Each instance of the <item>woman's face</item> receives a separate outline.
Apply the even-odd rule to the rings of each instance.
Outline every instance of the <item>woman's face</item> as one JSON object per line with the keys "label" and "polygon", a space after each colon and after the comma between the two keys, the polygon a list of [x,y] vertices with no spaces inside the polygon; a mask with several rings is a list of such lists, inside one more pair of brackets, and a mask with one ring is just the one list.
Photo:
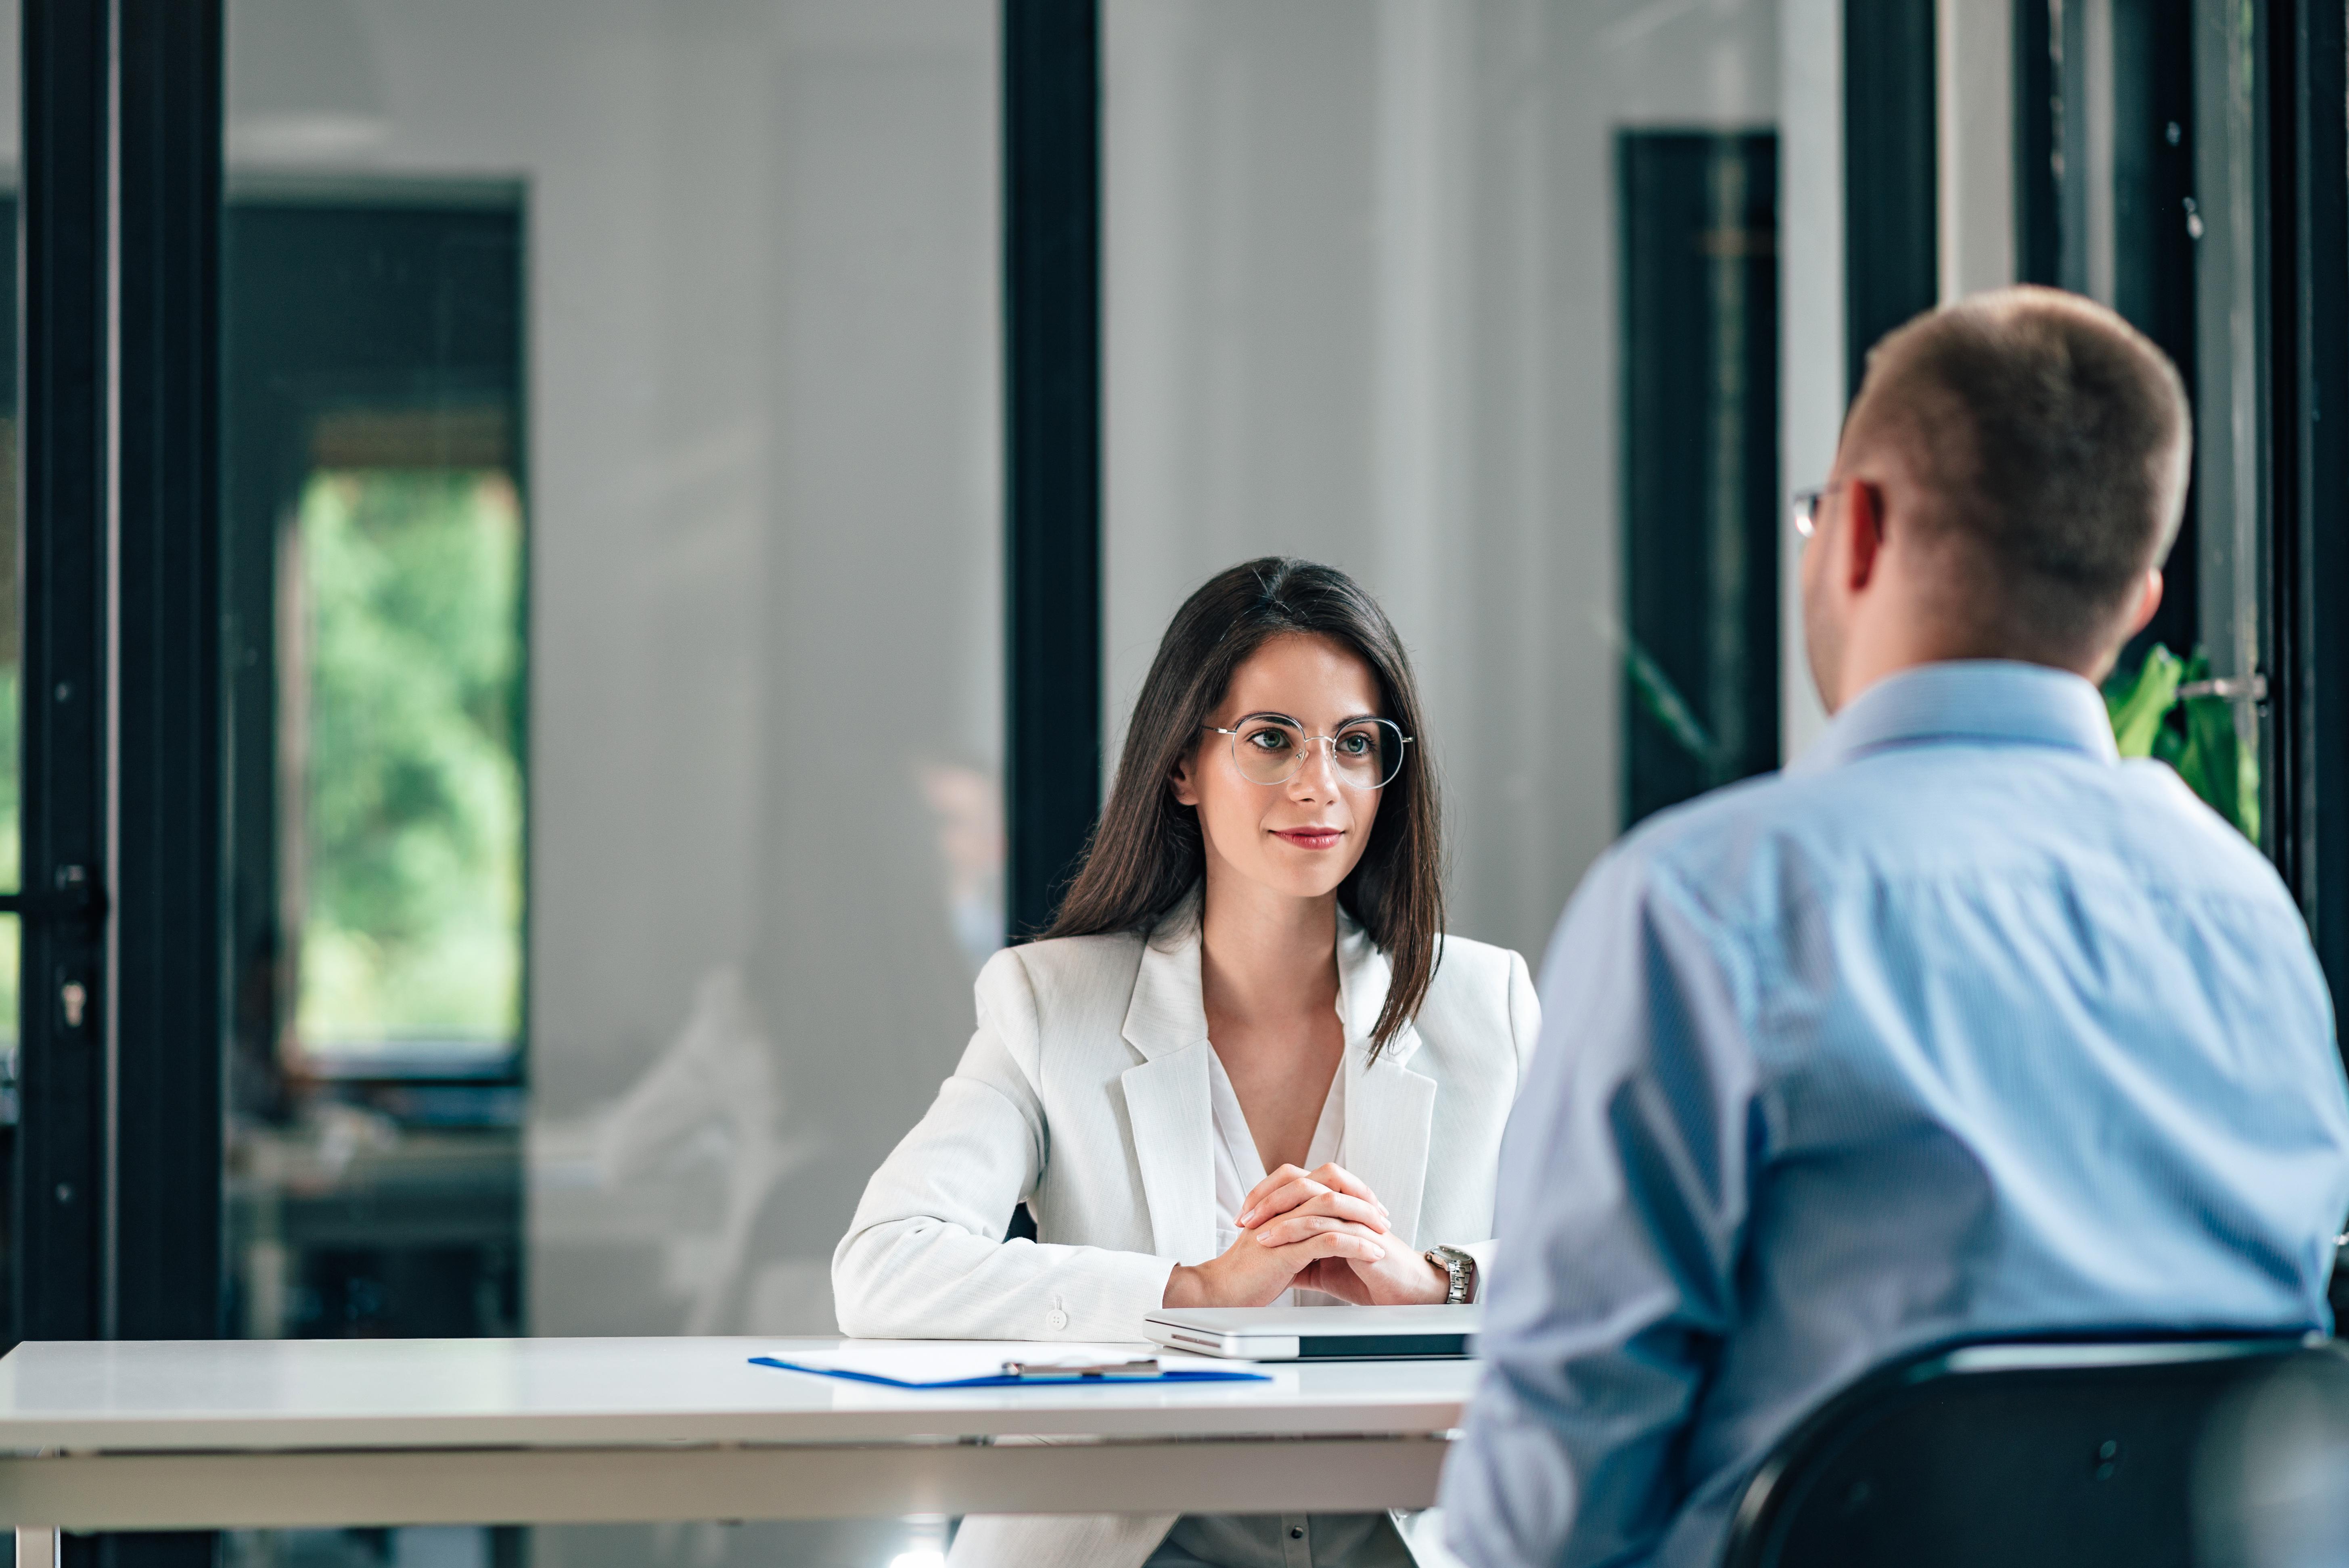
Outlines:
{"label": "woman's face", "polygon": [[[1301,766],[1285,782],[1264,785],[1244,776],[1234,756],[1235,737],[1206,728],[1172,780],[1176,799],[1197,810],[1212,878],[1220,871],[1299,898],[1318,898],[1332,893],[1359,861],[1367,847],[1381,792],[1343,780],[1326,743],[1309,739],[1303,747]],[[1207,719],[1217,729],[1241,729],[1251,718],[1283,718],[1309,737],[1337,736],[1352,720],[1381,717],[1377,682],[1369,665],[1343,644],[1319,634],[1291,634],[1268,640],[1235,674],[1224,701]]]}

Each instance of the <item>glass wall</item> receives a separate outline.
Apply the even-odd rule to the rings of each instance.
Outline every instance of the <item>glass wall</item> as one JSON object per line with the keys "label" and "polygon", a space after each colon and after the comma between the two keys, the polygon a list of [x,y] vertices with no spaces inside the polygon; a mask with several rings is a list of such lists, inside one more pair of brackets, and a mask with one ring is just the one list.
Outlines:
{"label": "glass wall", "polygon": [[2048,9],[2052,184],[2056,200],[2055,252],[2043,279],[2110,304],[2157,343],[2178,366],[2195,406],[2198,449],[2186,520],[2165,566],[2166,595],[2158,614],[2123,653],[2106,691],[2115,701],[2176,688],[2148,744],[2201,796],[2251,839],[2274,851],[2276,754],[2264,699],[2269,643],[2263,480],[2250,453],[2261,416],[2257,236],[2251,11],[2202,0],[2083,0]]}
{"label": "glass wall", "polygon": [[1108,0],[1106,14],[1108,727],[1114,740],[1172,610],[1213,571],[1260,552],[1300,553],[1347,568],[1381,598],[1418,661],[1448,808],[1453,930],[1537,955],[1582,871],[1630,820],[1705,785],[1777,763],[1775,127],[1781,46],[1773,0],[1719,0],[1699,6],[1517,0]]}
{"label": "glass wall", "polygon": [[[231,0],[223,440],[235,627],[237,1022],[227,1188],[233,1331],[249,1335],[830,1333],[829,1255],[869,1171],[924,1107],[968,1037],[972,975],[1000,940],[1000,460],[996,12],[978,0]],[[241,1537],[244,1560],[291,1563],[876,1563],[938,1542],[936,1522]]]}

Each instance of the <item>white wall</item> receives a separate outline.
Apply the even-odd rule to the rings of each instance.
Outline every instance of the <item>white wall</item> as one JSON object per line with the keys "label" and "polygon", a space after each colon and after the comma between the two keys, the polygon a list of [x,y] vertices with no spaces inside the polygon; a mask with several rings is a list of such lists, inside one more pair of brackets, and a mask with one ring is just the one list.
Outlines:
{"label": "white wall", "polygon": [[2003,0],[1946,0],[1936,8],[1939,295],[1944,301],[2014,283],[2016,273],[2014,201],[2013,6]]}

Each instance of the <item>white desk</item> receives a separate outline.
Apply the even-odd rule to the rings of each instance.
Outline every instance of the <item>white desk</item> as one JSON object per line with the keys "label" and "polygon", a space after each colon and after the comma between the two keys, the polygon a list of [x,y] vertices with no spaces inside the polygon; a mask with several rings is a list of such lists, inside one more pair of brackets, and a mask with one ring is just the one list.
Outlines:
{"label": "white desk", "polygon": [[[1474,1377],[1471,1363],[1452,1361],[1264,1366],[1272,1382],[906,1391],[754,1367],[749,1357],[831,1349],[840,1340],[663,1339],[30,1343],[0,1358],[0,1526],[23,1529],[18,1553],[45,1557],[47,1531],[794,1519],[983,1512],[1356,1511],[1432,1503],[1445,1445]],[[1066,1355],[1072,1346],[1005,1345],[1002,1354]]]}

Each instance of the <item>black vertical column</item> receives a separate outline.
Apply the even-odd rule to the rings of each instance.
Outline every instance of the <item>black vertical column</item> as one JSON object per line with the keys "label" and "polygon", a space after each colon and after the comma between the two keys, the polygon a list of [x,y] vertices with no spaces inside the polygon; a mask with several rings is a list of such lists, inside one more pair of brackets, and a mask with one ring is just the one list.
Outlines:
{"label": "black vertical column", "polygon": [[1004,307],[1008,503],[1006,519],[1008,923],[1014,940],[1043,929],[1081,856],[1098,809],[1101,764],[1101,576],[1102,450],[1100,17],[1098,0],[1003,0]]}
{"label": "black vertical column", "polygon": [[1844,10],[1844,160],[1847,395],[1857,394],[1868,352],[1882,335],[1938,300],[1938,149],[1934,0],[1846,0]]}
{"label": "black vertical column", "polygon": [[2268,327],[2272,621],[2278,683],[2269,712],[2275,729],[2275,847],[2281,869],[2301,900],[2333,990],[2336,1011],[2349,1002],[2349,34],[2339,0],[2284,0],[2256,10],[2265,139],[2266,295]]}
{"label": "black vertical column", "polygon": [[108,6],[72,0],[24,0],[19,321],[23,856],[20,1105],[15,1221],[16,1338],[88,1338],[101,1333],[106,1060],[100,907],[109,869],[105,861],[107,377]]}
{"label": "black vertical column", "polygon": [[[25,865],[21,1121],[17,1142],[16,1334],[25,1338],[210,1336],[219,1332],[222,789],[217,525],[217,277],[222,129],[222,0],[23,0],[24,180],[20,236]],[[66,1538],[60,1557],[76,1568],[188,1568],[212,1561],[212,1537],[202,1533]]]}
{"label": "black vertical column", "polygon": [[2057,48],[2050,0],[2013,0],[2013,41],[2015,272],[2017,282],[2055,285],[2060,282],[2062,229],[2057,175],[2057,153],[2062,142],[2064,101],[2057,72]]}
{"label": "black vertical column", "polygon": [[212,1336],[219,1327],[222,778],[216,455],[221,0],[26,0],[23,15],[24,188],[20,232],[25,891],[3,902],[23,914],[22,1103],[16,1191],[16,1336],[27,1338]]}
{"label": "black vertical column", "polygon": [[[2201,226],[2195,176],[2194,6],[2190,0],[2111,0],[2114,307],[2166,353],[2180,373],[2190,401],[2198,397],[2197,250]],[[2189,490],[2181,526],[2163,563],[2167,591],[2158,614],[2123,654],[2120,667],[2127,668],[2156,642],[2182,652],[2200,644],[2199,497]]]}
{"label": "black vertical column", "polygon": [[225,1034],[223,707],[221,652],[218,271],[222,170],[222,0],[116,0],[119,18],[118,341],[119,387],[119,847],[115,869],[118,985],[113,1313],[108,1333],[117,1337],[211,1337],[220,1331],[221,1087]]}

